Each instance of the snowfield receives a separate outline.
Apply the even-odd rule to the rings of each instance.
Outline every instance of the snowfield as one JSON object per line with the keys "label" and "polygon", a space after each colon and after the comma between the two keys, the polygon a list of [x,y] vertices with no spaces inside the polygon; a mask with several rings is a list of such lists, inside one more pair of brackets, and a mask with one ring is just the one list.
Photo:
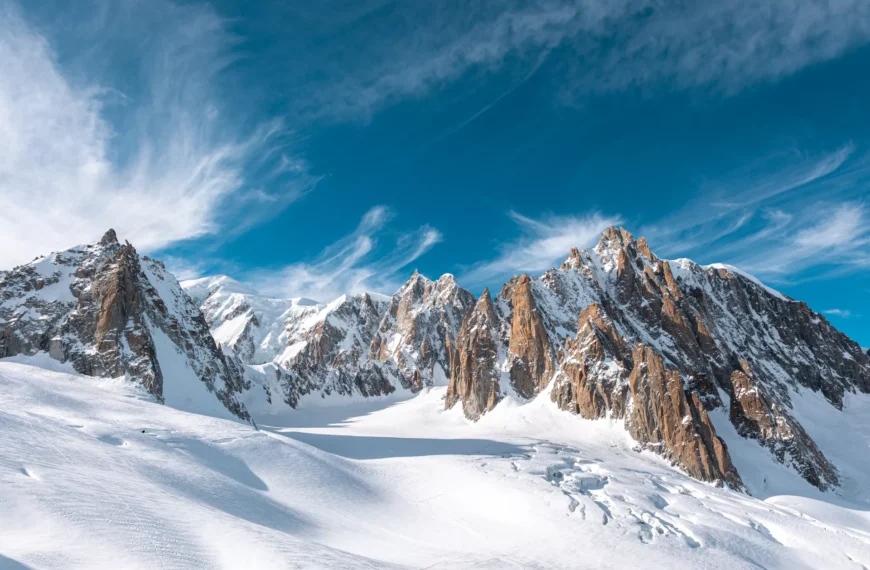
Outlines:
{"label": "snowfield", "polygon": [[838,493],[822,494],[777,463],[751,441],[728,442],[754,497],[694,481],[650,452],[638,452],[619,422],[584,420],[557,410],[546,393],[524,406],[507,400],[476,423],[467,422],[459,409],[442,412],[444,388],[434,388],[408,400],[385,399],[289,412],[257,430],[240,422],[194,414],[155,403],[145,392],[124,379],[106,380],[32,366],[30,362],[0,360],[0,569],[377,568],[672,568],[870,568],[870,481],[868,475],[870,400],[851,396],[836,425],[819,425],[831,413],[815,418],[811,394],[795,406],[807,428],[840,468],[844,483]]}

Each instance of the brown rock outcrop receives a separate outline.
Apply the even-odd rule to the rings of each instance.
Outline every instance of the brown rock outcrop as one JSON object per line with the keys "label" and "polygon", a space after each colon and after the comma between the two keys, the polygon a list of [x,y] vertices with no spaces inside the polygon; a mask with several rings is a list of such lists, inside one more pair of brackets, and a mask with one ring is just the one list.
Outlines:
{"label": "brown rock outcrop", "polygon": [[383,362],[394,368],[403,387],[418,391],[424,387],[444,382],[449,378],[450,362],[446,347],[455,341],[463,318],[474,303],[474,297],[470,292],[460,287],[452,275],[446,274],[434,282],[415,271],[410,280],[393,295],[371,343],[369,357],[373,360]]}
{"label": "brown rock outcrop", "polygon": [[789,464],[813,485],[823,490],[837,485],[839,480],[836,470],[797,421],[773,401],[763,388],[756,382],[748,361],[740,359],[740,370],[735,370],[731,376],[732,394],[730,405],[730,419],[741,436],[754,439],[771,450],[780,462]]}
{"label": "brown rock outcrop", "polygon": [[328,315],[321,320],[298,341],[303,346],[295,355],[281,363],[281,386],[284,401],[295,409],[303,396],[319,392],[323,397],[333,394],[350,395],[356,392],[365,397],[385,395],[394,392],[396,388],[390,381],[387,372],[380,366],[368,360],[369,347],[380,323],[386,303],[373,299],[371,295],[364,294],[351,297],[345,295],[341,302],[331,307]]}
{"label": "brown rock outcrop", "polygon": [[445,400],[445,409],[450,409],[458,402],[462,403],[464,414],[470,419],[477,419],[484,413],[494,408],[502,396],[499,384],[499,374],[497,370],[499,351],[498,329],[499,323],[488,288],[483,293],[473,308],[466,316],[462,323],[455,347],[451,351],[451,370],[450,381]]}
{"label": "brown rock outcrop", "polygon": [[725,444],[717,435],[698,394],[685,389],[679,371],[666,368],[661,357],[649,347],[639,344],[632,350],[618,333],[613,322],[600,304],[591,304],[580,316],[577,336],[565,343],[565,357],[550,396],[559,407],[591,419],[606,417],[625,418],[627,428],[632,437],[647,448],[664,456],[698,479],[723,483],[738,489],[743,487],[739,475],[733,466]]}
{"label": "brown rock outcrop", "polygon": [[661,358],[649,347],[639,344],[634,349],[632,355],[634,366],[629,379],[632,398],[632,405],[627,424],[628,431],[634,439],[672,460],[692,476],[705,481],[722,482],[739,489],[744,486],[732,463],[725,444],[717,435],[708,415],[696,393],[687,393],[684,389],[682,380],[678,371],[666,369]]}
{"label": "brown rock outcrop", "polygon": [[578,323],[578,332],[575,338],[566,340],[565,347],[565,357],[551,393],[551,398],[562,409],[570,411],[588,419],[604,418],[609,412],[615,419],[624,417],[628,386],[627,378],[632,367],[631,352],[624,339],[619,336],[612,322],[600,304],[592,303],[581,313]]}
{"label": "brown rock outcrop", "polygon": [[[174,350],[186,365],[230,412],[243,419],[251,418],[236,396],[248,386],[239,367],[226,359],[213,340],[204,317],[161,262],[140,256],[130,243],[119,244],[114,231],[109,230],[98,243],[52,254],[6,273],[0,284],[0,322],[7,323],[0,337],[6,339],[0,347],[1,351],[29,354],[43,351],[55,359],[68,362],[80,373],[99,376],[125,376],[139,383],[159,400],[163,401],[165,378],[155,341],[156,335],[164,335],[170,342],[163,350]],[[42,281],[39,289],[31,285]]]}
{"label": "brown rock outcrop", "polygon": [[513,289],[510,336],[508,345],[509,373],[512,387],[521,397],[530,398],[540,392],[549,382],[555,369],[554,361],[555,357],[540,313],[537,308],[531,289],[531,281],[528,275],[521,275]]}
{"label": "brown rock outcrop", "polygon": [[[559,270],[548,270],[541,278],[519,277],[505,285],[495,302],[504,359],[488,365],[487,381],[498,376],[495,371],[506,370],[518,396],[530,398],[552,381],[551,397],[558,406],[588,418],[625,417],[638,441],[672,459],[697,478],[740,486],[740,480],[706,412],[723,406],[723,395],[731,395],[731,417],[741,435],[758,440],[777,460],[793,467],[810,483],[824,489],[836,484],[837,473],[789,410],[792,390],[799,386],[821,392],[834,407],[842,407],[845,392],[870,392],[870,361],[864,351],[809,308],[770,289],[728,265],[701,267],[688,260],[661,261],[644,239],[636,240],[623,228],[607,228],[593,250],[572,249]],[[740,355],[755,371],[733,375]],[[645,347],[641,352],[627,348],[639,344]],[[747,393],[760,394],[757,400],[747,399]],[[749,382],[758,389],[746,392]]]}

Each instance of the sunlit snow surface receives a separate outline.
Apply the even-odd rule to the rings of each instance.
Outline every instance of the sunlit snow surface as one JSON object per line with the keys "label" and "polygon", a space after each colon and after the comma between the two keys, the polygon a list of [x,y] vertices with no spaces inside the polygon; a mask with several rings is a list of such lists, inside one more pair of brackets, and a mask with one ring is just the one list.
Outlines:
{"label": "sunlit snow surface", "polygon": [[[457,410],[442,412],[443,387],[405,401],[371,402],[293,412],[259,431],[241,423],[188,413],[154,403],[144,393],[123,380],[95,379],[3,360],[0,364],[0,569],[362,568],[853,568],[870,567],[870,506],[867,502],[869,400],[850,397],[843,415],[817,414],[810,398],[795,406],[802,420],[815,421],[811,434],[840,467],[845,482],[839,494],[823,495],[772,463],[769,453],[754,453],[754,442],[731,443],[736,462],[756,492],[756,499],[692,480],[650,453],[637,453],[620,423],[586,421],[554,409],[546,394],[524,406],[507,401],[473,425]],[[774,495],[780,485],[792,495]]]}

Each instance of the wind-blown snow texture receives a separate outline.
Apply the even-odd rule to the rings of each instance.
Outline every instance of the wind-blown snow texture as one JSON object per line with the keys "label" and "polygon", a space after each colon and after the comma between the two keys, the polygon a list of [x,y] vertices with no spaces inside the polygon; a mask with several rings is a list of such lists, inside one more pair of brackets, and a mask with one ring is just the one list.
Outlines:
{"label": "wind-blown snow texture", "polygon": [[[441,411],[444,388],[425,389],[417,396],[390,406],[365,402],[322,410],[302,409],[287,416],[292,426],[255,429],[243,423],[200,416],[156,404],[151,396],[130,382],[86,377],[3,361],[0,372],[0,568],[64,569],[357,568],[595,568],[852,569],[870,565],[870,518],[868,505],[817,492],[766,455],[746,450],[745,460],[784,487],[795,485],[798,495],[747,495],[701,483],[672,468],[655,454],[636,452],[620,421],[590,421],[556,410],[546,393],[524,406],[508,400],[474,424],[467,421],[460,410]],[[812,434],[821,442],[844,426],[868,434],[870,399],[850,394],[835,423]],[[867,441],[854,439],[836,447],[843,471],[868,472]],[[819,402],[811,398],[804,403],[808,411],[817,410]]]}

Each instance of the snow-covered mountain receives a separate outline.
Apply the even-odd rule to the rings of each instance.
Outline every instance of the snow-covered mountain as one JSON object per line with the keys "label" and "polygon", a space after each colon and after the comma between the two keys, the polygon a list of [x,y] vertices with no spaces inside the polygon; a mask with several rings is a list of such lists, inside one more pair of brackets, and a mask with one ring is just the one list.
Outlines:
{"label": "snow-covered mountain", "polygon": [[265,296],[225,276],[186,281],[181,284],[200,305],[217,341],[228,355],[247,366],[247,376],[254,388],[244,397],[250,408],[273,414],[288,406],[296,408],[304,398],[314,396],[316,400],[332,396],[361,397],[382,396],[401,390],[416,392],[425,386],[447,385],[449,377],[449,350],[464,316],[474,299],[472,293],[460,288],[452,275],[445,275],[435,282],[416,273],[391,298],[374,293],[342,297],[323,305],[307,299],[276,299]]}
{"label": "snow-covered mountain", "polygon": [[241,419],[249,419],[249,414],[237,397],[248,387],[241,368],[225,358],[212,339],[206,322],[198,308],[160,261],[139,256],[131,244],[119,244],[114,231],[109,230],[98,243],[54,253],[0,274],[0,358],[44,352],[57,361],[70,363],[79,373],[111,377],[125,376],[141,384],[156,398],[175,407],[222,415],[228,411]]}
{"label": "snow-covered mountain", "polygon": [[733,267],[662,260],[625,230],[610,227],[593,250],[572,250],[563,264],[538,276],[514,276],[494,297],[486,290],[477,300],[449,274],[432,281],[416,273],[391,297],[370,292],[326,302],[271,298],[224,275],[178,283],[160,262],[140,255],[109,231],[99,242],[42,257],[0,275],[0,555],[0,568],[127,567],[131,568],[300,567],[574,568],[578,567],[847,568],[870,566],[870,459],[870,357],[820,315]]}
{"label": "snow-covered mountain", "polygon": [[696,478],[752,491],[765,481],[747,480],[747,468],[730,451],[748,441],[823,491],[841,486],[841,472],[799,417],[792,401],[807,391],[821,395],[830,415],[845,407],[848,394],[870,393],[869,355],[818,314],[733,267],[658,259],[643,238],[636,240],[626,230],[609,227],[593,250],[572,250],[564,263],[540,276],[521,275],[510,280],[493,299],[487,290],[478,300],[449,274],[433,281],[415,273],[391,298],[373,293],[342,297],[323,304],[306,299],[275,299],[222,275],[179,283],[156,261],[137,255],[131,244],[121,245],[110,231],[100,242],[45,257],[0,275],[0,356],[43,352],[87,375],[129,377],[169,404],[187,409],[208,408],[209,392],[228,410],[243,419],[281,416],[295,409],[384,397],[409,397],[426,387],[446,386],[445,407],[459,405],[470,420],[477,420],[506,400],[518,405],[543,396],[559,409],[590,419],[620,421],[639,447],[662,455]]}
{"label": "snow-covered mountain", "polygon": [[[474,354],[480,342],[459,348],[446,405],[461,401],[467,415],[474,420],[509,395],[528,400],[547,390],[557,406],[587,418],[624,418],[627,430],[641,445],[665,455],[695,477],[743,488],[743,481],[717,431],[735,429],[742,437],[755,440],[821,490],[839,483],[837,470],[792,413],[791,397],[806,390],[821,393],[834,415],[843,405],[845,393],[870,393],[870,362],[859,346],[802,303],[788,298],[736,269],[719,265],[702,267],[686,259],[669,262],[656,257],[643,239],[636,240],[624,229],[609,228],[593,250],[574,250],[560,268],[549,271],[539,278],[520,276],[507,283],[494,301],[468,315],[459,336],[472,329],[475,336],[496,339],[485,367]],[[714,420],[722,410],[731,425],[722,427]]]}
{"label": "snow-covered mountain", "polygon": [[371,344],[370,358],[377,361],[391,363],[396,367],[403,386],[416,391],[425,386],[446,385],[449,379],[450,361],[450,351],[464,316],[474,303],[474,297],[468,290],[461,289],[453,275],[446,274],[436,281],[431,281],[415,271],[410,280],[393,295]]}
{"label": "snow-covered mountain", "polygon": [[[228,350],[245,364],[260,364],[279,359],[286,350],[301,339],[300,328],[308,330],[311,326],[304,326],[310,317],[319,313],[322,308],[314,301],[302,298],[292,299],[277,299],[262,295],[253,289],[226,276],[217,276],[181,282],[182,286],[200,308],[210,326],[213,337],[223,348]],[[289,321],[298,325],[293,330],[285,330],[285,324]]]}
{"label": "snow-covered mountain", "polygon": [[[696,477],[742,489],[746,486],[719,431],[732,429],[757,443],[821,490],[838,486],[838,471],[792,412],[791,395],[807,389],[822,394],[834,413],[843,406],[844,393],[870,392],[870,363],[865,352],[804,304],[788,298],[734,267],[719,265],[702,267],[686,259],[668,261],[657,258],[643,238],[636,240],[624,229],[609,228],[593,250],[573,250],[563,264],[539,277],[519,276],[508,282],[493,300],[487,291],[478,301],[448,274],[434,282],[416,273],[386,304],[347,297],[322,307],[305,301],[267,299],[225,278],[184,283],[187,289],[198,298],[218,341],[248,363],[251,386],[262,386],[274,410],[275,394],[295,408],[307,394],[373,396],[448,382],[446,407],[459,403],[473,421],[506,398],[523,403],[546,391],[559,408],[587,418],[619,418],[639,445],[658,452]],[[258,406],[248,394],[245,400],[255,410]],[[724,413],[729,426],[718,426]]]}

